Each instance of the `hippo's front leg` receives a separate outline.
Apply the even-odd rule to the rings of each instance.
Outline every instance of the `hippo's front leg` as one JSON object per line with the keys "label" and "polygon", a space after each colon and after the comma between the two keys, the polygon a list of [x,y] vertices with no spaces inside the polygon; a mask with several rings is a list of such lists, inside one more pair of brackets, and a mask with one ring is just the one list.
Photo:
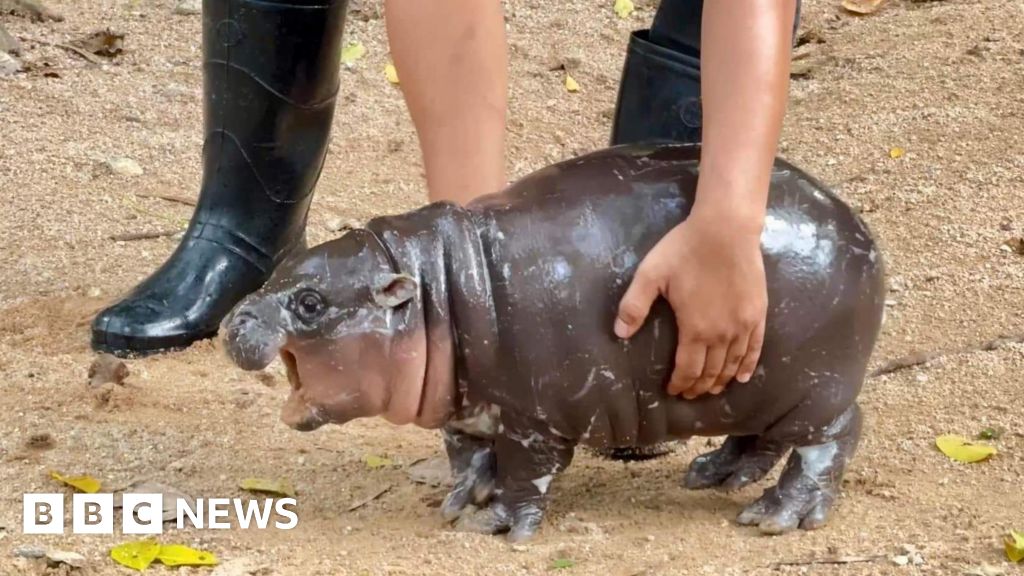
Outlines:
{"label": "hippo's front leg", "polygon": [[449,426],[442,430],[446,449],[454,481],[454,485],[442,504],[442,517],[449,522],[460,517],[467,505],[472,504],[480,506],[485,504],[489,501],[494,489],[495,477],[495,459],[492,439],[473,436]]}
{"label": "hippo's front leg", "polygon": [[533,536],[541,524],[546,506],[548,489],[554,476],[568,467],[573,457],[575,442],[555,434],[544,423],[508,416],[502,413],[503,431],[496,436],[494,446],[497,467],[495,496],[489,507],[471,515],[464,515],[456,525],[457,530],[493,534],[509,531],[508,539],[513,542],[524,541]]}

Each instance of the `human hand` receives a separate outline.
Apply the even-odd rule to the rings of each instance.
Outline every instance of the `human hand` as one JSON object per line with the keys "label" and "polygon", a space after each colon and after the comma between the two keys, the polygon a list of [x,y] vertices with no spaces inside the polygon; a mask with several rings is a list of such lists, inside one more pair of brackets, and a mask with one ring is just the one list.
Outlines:
{"label": "human hand", "polygon": [[763,258],[760,248],[760,226],[734,226],[720,208],[713,207],[699,212],[696,207],[688,219],[667,233],[642,260],[629,287],[621,300],[614,330],[619,338],[630,338],[642,326],[654,301],[659,295],[665,297],[675,313],[679,334],[674,367],[668,388],[670,394],[692,399],[706,393],[719,394],[734,377],[740,382],[748,382],[756,368],[764,338],[767,296]]}

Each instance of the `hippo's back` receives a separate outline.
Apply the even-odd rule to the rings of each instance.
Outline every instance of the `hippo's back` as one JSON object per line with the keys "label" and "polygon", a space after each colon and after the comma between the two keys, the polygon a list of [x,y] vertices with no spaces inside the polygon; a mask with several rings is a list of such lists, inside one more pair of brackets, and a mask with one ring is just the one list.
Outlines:
{"label": "hippo's back", "polygon": [[[687,402],[665,397],[664,390],[673,365],[677,325],[666,301],[658,299],[643,329],[626,343],[611,332],[618,304],[643,257],[668,231],[686,219],[694,202],[700,147],[688,145],[632,145],[615,147],[550,166],[525,177],[501,193],[482,198],[469,206],[482,240],[497,324],[498,365],[482,386],[498,392],[492,400],[538,416],[566,436],[600,438],[597,444],[634,445],[659,441],[667,434],[709,433],[760,432],[807,395],[807,386],[784,381],[804,354],[847,356],[865,364],[874,342],[881,303],[881,266],[868,230],[849,208],[806,174],[784,161],[776,161],[762,241],[769,298],[768,321],[760,374],[748,384],[732,384],[725,395]],[[823,342],[822,330],[833,331],[837,315],[864,323]],[[809,337],[820,340],[812,352]]]}

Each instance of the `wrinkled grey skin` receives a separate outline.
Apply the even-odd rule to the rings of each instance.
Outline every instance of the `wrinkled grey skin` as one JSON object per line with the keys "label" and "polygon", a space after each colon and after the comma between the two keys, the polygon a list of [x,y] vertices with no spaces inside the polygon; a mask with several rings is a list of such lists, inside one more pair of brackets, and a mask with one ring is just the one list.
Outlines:
{"label": "wrinkled grey skin", "polygon": [[[793,448],[778,483],[740,513],[738,522],[771,534],[823,526],[860,437],[861,413],[856,401],[883,317],[883,265],[869,230],[851,210],[809,176],[782,160],[776,161],[762,241],[769,301],[764,347],[756,374],[748,384],[731,383],[723,394],[687,400],[665,394],[676,344],[676,324],[668,303],[659,299],[641,331],[628,341],[617,339],[611,330],[618,303],[640,261],[656,242],[689,213],[694,198],[699,147],[680,145],[630,145],[611,148],[544,168],[464,209],[445,203],[371,221],[366,227],[286,261],[262,290],[243,301],[225,321],[227,350],[241,367],[259,370],[280,353],[287,363],[294,390],[282,418],[303,430],[379,414],[392,421],[442,429],[456,482],[443,506],[443,515],[461,529],[489,533],[509,532],[510,540],[528,539],[540,526],[551,480],[568,467],[578,443],[597,448],[650,445],[670,439],[728,435],[722,447],[693,460],[683,483],[689,488],[738,489],[761,479]],[[318,320],[301,322],[293,304],[297,290],[315,290],[322,299]]]}

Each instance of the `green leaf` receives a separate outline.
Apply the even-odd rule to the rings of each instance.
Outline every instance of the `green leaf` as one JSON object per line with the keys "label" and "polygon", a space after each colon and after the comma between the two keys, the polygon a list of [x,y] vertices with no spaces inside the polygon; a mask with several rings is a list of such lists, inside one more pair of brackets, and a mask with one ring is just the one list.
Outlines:
{"label": "green leaf", "polygon": [[575,566],[575,561],[571,559],[567,558],[562,558],[556,559],[552,562],[551,568],[555,570],[567,569]]}

